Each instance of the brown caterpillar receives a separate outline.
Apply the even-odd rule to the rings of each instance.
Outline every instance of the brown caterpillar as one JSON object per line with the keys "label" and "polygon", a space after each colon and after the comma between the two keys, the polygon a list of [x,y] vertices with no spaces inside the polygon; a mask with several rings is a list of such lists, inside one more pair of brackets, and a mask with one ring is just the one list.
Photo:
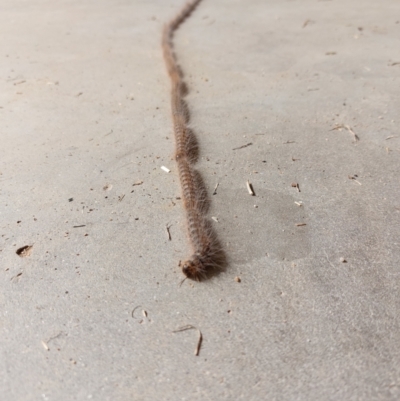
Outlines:
{"label": "brown caterpillar", "polygon": [[223,267],[225,257],[206,215],[208,207],[208,202],[206,190],[200,175],[193,167],[198,157],[198,145],[194,133],[188,126],[190,118],[188,106],[184,98],[187,93],[187,88],[183,78],[183,74],[178,64],[173,49],[172,39],[175,31],[194,10],[201,0],[194,0],[187,3],[177,15],[164,28],[162,42],[163,54],[171,81],[171,105],[176,147],[175,154],[182,190],[183,204],[185,208],[189,239],[193,250],[192,256],[181,264],[182,270],[186,277],[198,281],[211,275],[214,271]]}

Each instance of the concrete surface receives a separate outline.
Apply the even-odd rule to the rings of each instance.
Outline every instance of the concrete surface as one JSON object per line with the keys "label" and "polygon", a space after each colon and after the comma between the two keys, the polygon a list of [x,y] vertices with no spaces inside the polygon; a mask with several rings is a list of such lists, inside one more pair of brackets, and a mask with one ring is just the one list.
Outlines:
{"label": "concrete surface", "polygon": [[[1,261],[0,400],[377,400],[400,400],[399,248],[400,220],[399,162],[400,4],[397,0],[355,1],[204,0],[176,36],[176,48],[190,91],[188,99],[203,157],[198,166],[210,191],[220,182],[210,215],[219,218],[214,224],[230,260],[227,271],[205,283],[181,282],[178,262],[188,254],[178,180],[173,157],[174,146],[169,102],[170,88],[160,48],[161,26],[183,5],[181,0],[2,1],[0,16],[0,144],[0,255]],[[199,357],[193,355],[198,336],[197,331],[171,332],[188,323],[201,329],[204,338]],[[246,181],[251,181],[257,196],[247,194]],[[17,256],[16,250],[30,244],[31,249]],[[172,170],[169,175],[160,169],[163,164]],[[167,238],[166,225],[170,224],[171,242]]]}

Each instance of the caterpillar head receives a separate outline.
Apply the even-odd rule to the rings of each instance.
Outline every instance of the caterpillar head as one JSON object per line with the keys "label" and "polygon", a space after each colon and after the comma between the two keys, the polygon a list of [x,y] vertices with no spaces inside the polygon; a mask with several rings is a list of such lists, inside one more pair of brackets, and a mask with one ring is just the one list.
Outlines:
{"label": "caterpillar head", "polygon": [[197,255],[193,255],[192,258],[182,263],[182,271],[187,278],[194,280],[199,281],[203,278],[204,278],[206,271],[206,266],[199,256]]}

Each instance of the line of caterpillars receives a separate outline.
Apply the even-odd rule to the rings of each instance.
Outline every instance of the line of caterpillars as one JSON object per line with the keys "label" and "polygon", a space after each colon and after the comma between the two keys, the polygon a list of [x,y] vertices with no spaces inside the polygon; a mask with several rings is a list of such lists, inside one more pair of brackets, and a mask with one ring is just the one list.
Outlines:
{"label": "line of caterpillars", "polygon": [[187,3],[177,15],[164,27],[162,45],[164,57],[171,82],[171,103],[176,149],[175,155],[182,191],[183,203],[185,210],[189,238],[192,249],[192,254],[189,259],[180,264],[185,277],[198,281],[209,276],[214,271],[223,266],[223,253],[212,228],[206,216],[209,204],[205,187],[200,175],[194,168],[198,158],[198,145],[193,131],[188,127],[190,116],[187,104],[184,98],[187,94],[187,88],[183,78],[183,74],[178,64],[174,53],[172,40],[174,33],[202,0],[195,0]]}

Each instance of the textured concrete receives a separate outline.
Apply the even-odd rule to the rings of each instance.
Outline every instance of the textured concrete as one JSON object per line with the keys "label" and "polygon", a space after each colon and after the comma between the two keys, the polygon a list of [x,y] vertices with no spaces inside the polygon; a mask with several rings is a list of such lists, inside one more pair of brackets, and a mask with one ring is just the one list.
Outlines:
{"label": "textured concrete", "polygon": [[[174,145],[169,101],[170,89],[160,47],[161,27],[181,6],[181,0],[2,1],[0,16],[0,278],[0,399],[17,401],[50,400],[172,400],[398,400],[400,396],[399,252],[400,216],[399,165],[400,5],[396,0],[279,1],[275,0],[204,0],[179,31],[174,43],[191,93],[187,97],[202,156],[198,165],[210,193],[219,181],[217,195],[211,196],[213,222],[230,261],[225,272],[204,283],[183,282],[177,262],[188,255],[179,184],[173,159]],[[188,323],[201,329],[204,338],[199,357],[193,356],[198,337],[197,331],[171,332]],[[248,195],[246,181],[252,182],[256,196]],[[16,251],[27,244],[34,247],[18,255]],[[172,170],[169,175],[160,169],[163,164]],[[167,238],[167,223],[173,240]]]}

